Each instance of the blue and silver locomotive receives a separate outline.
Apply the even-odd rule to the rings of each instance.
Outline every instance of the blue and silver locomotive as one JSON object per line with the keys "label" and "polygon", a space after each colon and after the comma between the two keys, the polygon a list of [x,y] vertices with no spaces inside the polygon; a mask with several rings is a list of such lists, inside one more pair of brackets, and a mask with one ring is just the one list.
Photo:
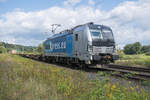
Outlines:
{"label": "blue and silver locomotive", "polygon": [[79,25],[69,30],[66,30],[57,34],[55,34],[51,37],[49,38],[43,43],[44,47],[44,55],[43,53],[44,58],[50,62],[56,62],[63,63],[72,64],[89,65],[106,63],[113,62],[118,59],[118,55],[116,55],[114,54],[115,48],[115,43],[113,33],[111,29],[111,28],[108,27],[103,25],[99,25],[92,23],[86,23],[88,24]]}

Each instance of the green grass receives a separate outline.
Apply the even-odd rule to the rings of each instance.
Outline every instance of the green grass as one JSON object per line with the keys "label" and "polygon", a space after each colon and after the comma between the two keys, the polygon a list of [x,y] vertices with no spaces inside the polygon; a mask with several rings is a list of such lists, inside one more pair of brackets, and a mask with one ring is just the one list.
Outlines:
{"label": "green grass", "polygon": [[129,55],[121,54],[120,57],[120,59],[114,63],[124,65],[135,66],[141,66],[150,67],[150,56],[142,55],[143,54],[139,55]]}
{"label": "green grass", "polygon": [[[136,87],[131,87],[128,85],[124,87],[121,86],[121,84],[111,84],[108,79],[109,78],[105,78],[101,80],[89,80],[87,77],[85,72],[78,71],[60,67],[53,65],[40,62],[34,61],[30,59],[20,57],[15,55],[1,54],[0,55],[0,100],[149,100],[150,98],[150,94],[141,89],[137,92],[135,88]],[[106,74],[104,73],[98,73],[98,75],[106,76]]]}

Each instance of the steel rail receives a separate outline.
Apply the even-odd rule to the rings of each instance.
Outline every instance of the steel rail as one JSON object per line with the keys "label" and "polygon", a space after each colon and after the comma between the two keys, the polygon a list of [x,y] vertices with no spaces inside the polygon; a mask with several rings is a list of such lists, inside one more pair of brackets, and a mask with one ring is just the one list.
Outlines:
{"label": "steel rail", "polygon": [[[140,80],[150,80],[150,75],[149,68],[134,67],[129,68],[131,67],[127,66],[123,66],[119,65],[114,66],[116,65],[106,65],[104,66],[99,68],[99,69],[107,71],[116,72],[120,72],[116,74],[117,73],[113,73],[119,76],[120,75],[121,76],[125,76],[129,78]],[[122,67],[117,67],[120,66]],[[142,70],[145,69],[147,70]]]}
{"label": "steel rail", "polygon": [[140,72],[145,72],[150,73],[150,68],[138,67],[128,66],[118,65],[112,64],[108,64],[110,65],[106,65],[110,68],[113,68],[122,69],[135,71]]}

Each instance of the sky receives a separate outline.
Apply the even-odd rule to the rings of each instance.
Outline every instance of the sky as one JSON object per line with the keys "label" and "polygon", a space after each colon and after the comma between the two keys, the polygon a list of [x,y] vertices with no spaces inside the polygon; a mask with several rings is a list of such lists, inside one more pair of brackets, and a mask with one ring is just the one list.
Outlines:
{"label": "sky", "polygon": [[105,25],[111,27],[113,31],[115,39],[117,45],[122,48],[124,45],[140,41],[144,45],[150,45],[150,19],[149,21],[150,15],[150,0],[0,0],[0,41],[6,42],[8,43],[25,45],[32,46],[36,46],[43,42],[47,38],[51,36],[51,24],[61,24],[61,27],[56,30],[60,31],[71,28],[77,25],[84,24],[89,22],[93,22],[97,24]]}

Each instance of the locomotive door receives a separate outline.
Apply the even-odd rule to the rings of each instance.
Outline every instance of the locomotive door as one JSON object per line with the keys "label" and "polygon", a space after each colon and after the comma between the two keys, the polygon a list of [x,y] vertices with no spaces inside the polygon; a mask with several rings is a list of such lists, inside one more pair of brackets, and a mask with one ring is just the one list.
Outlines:
{"label": "locomotive door", "polygon": [[74,56],[77,57],[81,60],[83,59],[80,59],[82,55],[82,45],[83,47],[82,43],[82,39],[83,31],[76,31],[78,32],[74,32]]}

